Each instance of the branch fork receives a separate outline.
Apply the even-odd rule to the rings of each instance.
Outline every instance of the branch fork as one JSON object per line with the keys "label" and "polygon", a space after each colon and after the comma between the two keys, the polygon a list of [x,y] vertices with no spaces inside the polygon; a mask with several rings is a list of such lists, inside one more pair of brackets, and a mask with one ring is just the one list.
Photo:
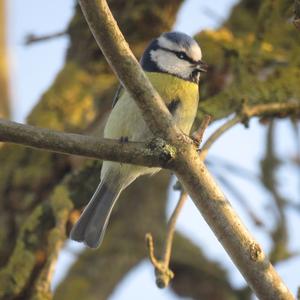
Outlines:
{"label": "branch fork", "polygon": [[154,245],[153,238],[151,233],[147,233],[145,236],[146,244],[148,249],[149,257],[150,260],[155,269],[156,283],[159,288],[163,288],[167,287],[170,281],[170,280],[174,278],[174,274],[172,270],[169,267],[164,260],[161,260],[157,259],[154,253]]}
{"label": "branch fork", "polygon": [[[176,224],[179,215],[184,205],[188,198],[188,194],[184,190],[182,186],[178,180],[173,188],[180,191],[180,196],[177,204],[168,222],[167,227],[167,231],[166,238],[164,242],[164,246],[163,253],[161,261],[155,257],[154,250],[154,245],[153,238],[151,233],[147,233],[145,236],[147,246],[150,260],[155,269],[156,283],[159,288],[163,288],[167,287],[169,283],[174,277],[174,273],[169,267],[171,257],[172,247]],[[202,141],[204,133],[210,122],[212,116],[205,115],[201,123],[199,128],[192,134],[192,139],[199,150]]]}

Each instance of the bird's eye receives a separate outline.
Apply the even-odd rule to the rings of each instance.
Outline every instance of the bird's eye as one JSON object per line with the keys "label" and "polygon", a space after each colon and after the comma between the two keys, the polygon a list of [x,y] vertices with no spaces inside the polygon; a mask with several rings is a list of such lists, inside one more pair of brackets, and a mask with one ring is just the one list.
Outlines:
{"label": "bird's eye", "polygon": [[187,59],[187,55],[183,52],[177,52],[176,54],[178,58],[183,59]]}

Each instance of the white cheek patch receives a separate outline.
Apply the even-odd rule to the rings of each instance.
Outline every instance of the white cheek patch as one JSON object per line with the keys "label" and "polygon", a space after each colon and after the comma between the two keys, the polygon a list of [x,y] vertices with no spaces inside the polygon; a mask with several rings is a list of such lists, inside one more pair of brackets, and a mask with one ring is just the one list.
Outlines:
{"label": "white cheek patch", "polygon": [[164,50],[159,49],[157,50],[153,50],[150,52],[151,58],[157,65],[161,70],[166,72],[170,74],[176,75],[182,78],[189,78],[193,70],[190,65],[190,63],[184,60],[179,59],[172,53],[164,51]]}

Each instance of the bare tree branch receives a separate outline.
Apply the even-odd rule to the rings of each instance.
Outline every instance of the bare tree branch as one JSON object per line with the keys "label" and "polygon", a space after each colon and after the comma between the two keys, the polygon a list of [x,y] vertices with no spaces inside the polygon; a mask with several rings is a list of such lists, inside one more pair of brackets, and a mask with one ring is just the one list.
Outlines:
{"label": "bare tree branch", "polygon": [[[154,167],[158,166],[166,168],[171,168],[173,163],[170,161],[175,159],[175,148],[160,139],[154,139],[148,143],[142,142],[128,142],[124,143],[115,140],[100,138],[84,135],[60,132],[5,120],[0,118],[0,142],[6,142],[24,145],[29,147],[66,154],[77,155],[92,158],[109,160]],[[200,157],[204,160],[210,147],[222,134],[240,122],[255,116],[263,116],[281,114],[288,115],[297,113],[300,108],[300,102],[291,102],[289,103],[273,103],[261,105],[248,106],[243,109],[243,111],[231,119],[215,131],[209,138],[203,146],[201,150]],[[206,116],[198,130],[193,135],[194,142],[200,143],[205,129],[208,125],[210,118]]]}
{"label": "bare tree branch", "polygon": [[292,101],[285,103],[273,103],[253,105],[251,106],[244,104],[242,110],[232,118],[226,122],[215,131],[208,139],[204,144],[201,149],[200,157],[204,160],[205,159],[210,148],[217,139],[224,133],[240,122],[248,121],[252,117],[258,116],[261,117],[288,116],[287,115],[291,116],[296,115],[294,116],[300,115],[300,101]]}
{"label": "bare tree branch", "polygon": [[173,242],[176,224],[177,220],[182,209],[185,203],[188,198],[188,194],[184,191],[181,191],[179,199],[177,204],[168,222],[167,226],[167,230],[166,237],[164,241],[164,247],[163,252],[162,259],[157,259],[154,252],[155,250],[154,245],[153,238],[151,233],[146,233],[145,237],[148,250],[149,258],[151,262],[155,269],[156,283],[159,288],[164,288],[168,286],[170,281],[174,276],[173,272],[169,267],[171,256]]}
{"label": "bare tree branch", "polygon": [[124,85],[134,98],[141,110],[145,119],[153,133],[172,142],[179,152],[173,168],[176,174],[214,232],[251,287],[260,299],[290,299],[294,298],[282,281],[271,264],[258,243],[252,237],[242,223],[198,156],[196,148],[190,140],[183,136],[173,124],[171,117],[161,99],[151,86],[130,50],[116,24],[105,0],[80,0],[79,2],[89,25],[101,49]]}
{"label": "bare tree branch", "polygon": [[[148,249],[149,255],[150,260],[155,269],[156,283],[159,288],[166,288],[169,284],[170,280],[174,278],[174,272],[169,268],[170,262],[173,242],[174,238],[176,223],[182,209],[185,203],[188,198],[188,193],[184,191],[182,186],[178,180],[174,187],[174,189],[180,190],[180,196],[176,206],[168,222],[167,227],[167,231],[163,249],[162,259],[156,259],[154,252],[155,251],[154,246],[153,238],[151,233],[147,233],[145,237]],[[204,133],[208,126],[212,116],[205,115],[199,127],[192,135],[193,140],[199,149]]]}
{"label": "bare tree branch", "polygon": [[236,116],[226,122],[221,126],[210,136],[201,149],[200,157],[204,160],[206,158],[208,151],[213,144],[221,135],[234,126],[240,122],[241,120],[240,116]]}
{"label": "bare tree branch", "polygon": [[208,126],[212,118],[210,115],[205,115],[199,127],[192,135],[192,139],[193,139],[196,144],[197,142],[199,149],[201,145],[204,133]]}
{"label": "bare tree branch", "polygon": [[25,38],[24,44],[27,46],[31,45],[38,42],[42,42],[46,41],[60,37],[61,37],[67,34],[67,31],[65,30],[63,31],[61,31],[49,34],[39,36],[34,34],[28,34]]}
{"label": "bare tree branch", "polygon": [[73,154],[98,159],[102,159],[134,164],[149,166],[166,166],[175,156],[174,148],[160,139],[155,139],[148,143],[129,142],[123,143],[119,141],[77,134],[65,133],[56,131],[18,123],[0,119],[0,141],[20,144],[35,148],[67,154]]}
{"label": "bare tree branch", "polygon": [[300,117],[300,100],[298,99],[289,100],[289,101],[281,103],[275,103],[259,104],[251,106],[247,105],[244,105],[241,114],[242,117],[248,118],[253,116],[270,117],[275,116],[280,117],[284,117],[288,115],[291,116]]}

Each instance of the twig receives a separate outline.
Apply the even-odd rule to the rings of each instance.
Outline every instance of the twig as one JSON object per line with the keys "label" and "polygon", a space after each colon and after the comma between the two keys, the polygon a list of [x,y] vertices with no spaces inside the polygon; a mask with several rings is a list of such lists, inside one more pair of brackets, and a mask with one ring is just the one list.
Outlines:
{"label": "twig", "polygon": [[198,146],[199,148],[202,141],[204,133],[208,126],[212,118],[210,115],[205,115],[201,123],[199,128],[192,134],[192,138],[194,141],[194,142],[198,144]]}
{"label": "twig", "polygon": [[25,38],[25,42],[23,43],[27,46],[32,44],[35,43],[49,40],[63,36],[67,34],[67,31],[65,30],[63,31],[62,31],[46,35],[39,36],[32,34],[28,34]]}
{"label": "twig", "polygon": [[214,132],[208,139],[201,148],[200,157],[203,161],[206,158],[208,151],[214,142],[224,133],[231,128],[237,124],[241,121],[241,117],[240,116],[236,116],[234,117],[225,123]]}
{"label": "twig", "polygon": [[165,163],[166,168],[169,161],[170,163],[175,156],[175,152],[173,148],[161,140],[155,139],[148,143],[129,142],[123,143],[119,141],[108,139],[101,139],[90,136],[77,134],[65,133],[56,131],[18,123],[0,119],[0,141],[20,144],[39,149],[67,154],[79,155],[91,158],[125,162],[135,164],[149,166],[161,166]]}
{"label": "twig", "polygon": [[152,264],[155,268],[160,268],[160,264],[158,260],[156,258],[154,251],[154,245],[153,238],[151,233],[146,233],[145,238],[146,244],[148,249],[149,257],[150,260]]}
{"label": "twig", "polygon": [[[147,233],[145,237],[146,239],[149,255],[150,260],[153,266],[155,267],[156,283],[159,288],[163,288],[167,287],[171,279],[174,277],[174,273],[170,270],[169,266],[171,255],[172,247],[176,224],[179,215],[185,203],[188,198],[188,194],[184,191],[182,186],[178,180],[174,187],[175,188],[180,191],[180,196],[176,206],[168,222],[167,227],[166,240],[165,238],[163,251],[162,260],[157,260],[154,253],[154,247],[153,238],[151,233]],[[198,129],[194,132],[192,136],[193,140],[198,147],[200,147],[204,133],[210,122],[212,116],[205,115]]]}
{"label": "twig", "polygon": [[177,204],[168,222],[167,229],[167,237],[164,244],[164,248],[163,253],[164,253],[163,258],[164,263],[166,267],[169,265],[171,254],[172,245],[176,224],[177,220],[180,213],[185,203],[188,198],[188,194],[183,190],[182,190]]}
{"label": "twig", "polygon": [[154,252],[154,245],[153,238],[151,234],[152,233],[147,233],[145,237],[149,255],[149,258],[152,264],[155,268],[156,283],[159,288],[163,288],[167,286],[168,285],[170,280],[174,277],[174,273],[167,267],[169,266],[166,267],[164,262],[156,259]]}
{"label": "twig", "polygon": [[300,99],[294,99],[286,102],[280,103],[276,103],[278,102],[271,103],[252,105],[244,105],[240,114],[242,118],[248,118],[256,116],[265,117],[283,117],[287,116],[292,117],[294,116],[299,118],[300,116]]}
{"label": "twig", "polygon": [[147,233],[145,237],[147,245],[150,260],[153,266],[155,267],[156,283],[159,288],[163,288],[167,287],[170,281],[175,275],[169,267],[170,260],[171,256],[172,247],[176,224],[178,217],[183,206],[188,198],[188,194],[184,191],[181,191],[180,197],[176,206],[168,222],[167,227],[166,240],[165,238],[163,251],[162,260],[158,260],[155,256],[154,251],[154,245],[153,238],[151,233]]}
{"label": "twig", "polygon": [[188,198],[188,194],[182,190],[177,204],[168,222],[166,238],[164,242],[164,246],[163,251],[162,260],[158,260],[155,256],[154,249],[154,245],[153,238],[151,233],[146,233],[145,237],[148,250],[149,258],[151,262],[155,269],[156,285],[160,288],[166,288],[169,284],[170,280],[174,278],[174,273],[169,267],[171,257],[172,247],[175,230],[177,220],[181,210],[184,204]]}
{"label": "twig", "polygon": [[224,176],[220,174],[216,175],[216,176],[219,180],[219,181],[223,183],[223,184],[232,194],[239,202],[243,207],[253,221],[256,225],[261,227],[265,227],[264,223],[262,221],[256,214],[252,209],[242,193]]}
{"label": "twig", "polygon": [[203,161],[206,158],[208,151],[215,141],[224,133],[230,129],[237,124],[244,121],[256,116],[262,117],[279,116],[290,116],[294,115],[296,116],[300,116],[300,101],[292,101],[284,103],[276,103],[260,104],[249,106],[251,105],[244,104],[240,112],[239,112],[232,118],[226,122],[221,126],[210,136],[201,149],[200,157]]}
{"label": "twig", "polygon": [[253,181],[259,181],[259,175],[241,166],[228,161],[228,160],[221,158],[217,156],[210,156],[210,160],[207,160],[207,164],[211,165],[213,167],[217,167],[218,169],[223,168],[227,171],[239,177],[251,181],[249,182],[257,184]]}
{"label": "twig", "polygon": [[271,235],[273,242],[272,248],[269,255],[273,262],[276,263],[280,261],[288,258],[291,254],[288,248],[287,220],[285,214],[284,208],[288,200],[280,194],[276,180],[276,171],[282,162],[276,157],[276,152],[274,148],[274,136],[275,124],[273,120],[269,125],[267,133],[265,155],[260,163],[261,167],[261,180],[265,188],[270,192],[273,197],[274,202],[277,208],[279,216],[276,221],[276,227],[271,231]]}

